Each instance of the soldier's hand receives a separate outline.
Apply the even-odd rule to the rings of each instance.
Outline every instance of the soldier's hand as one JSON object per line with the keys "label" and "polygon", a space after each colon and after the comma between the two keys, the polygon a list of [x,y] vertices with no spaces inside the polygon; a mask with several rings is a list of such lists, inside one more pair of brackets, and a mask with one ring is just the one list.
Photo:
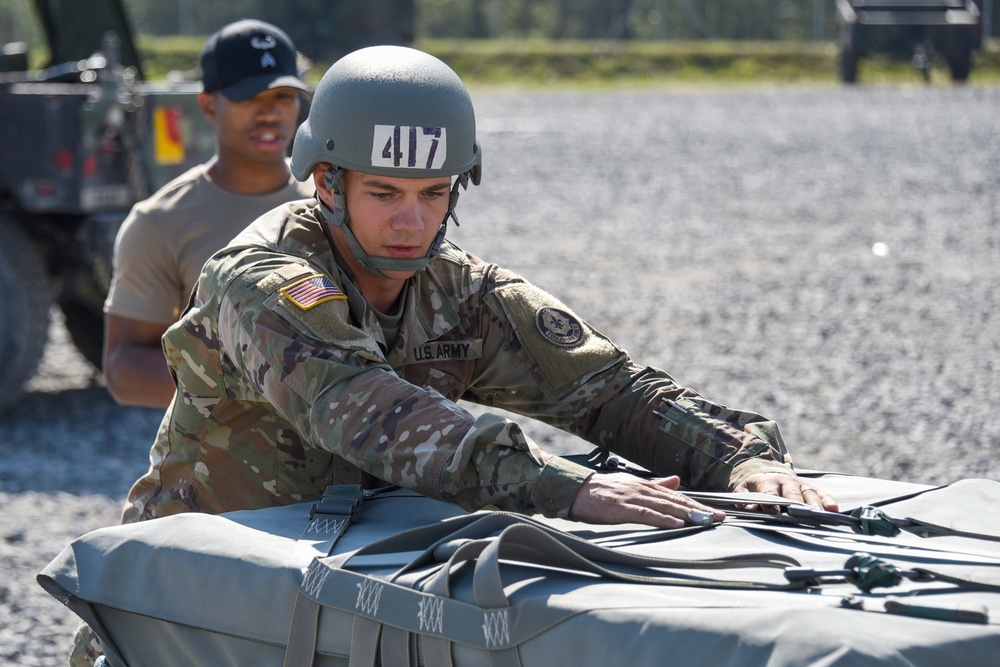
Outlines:
{"label": "soldier's hand", "polygon": [[655,479],[641,479],[627,473],[593,474],[586,482],[577,494],[570,508],[570,519],[597,524],[639,523],[666,529],[678,528],[688,524],[703,524],[723,521],[726,513],[706,506],[677,491],[680,481],[677,476]]}
{"label": "soldier's hand", "polygon": [[[817,508],[835,512],[839,510],[838,505],[831,495],[813,486],[809,481],[794,476],[775,473],[759,473],[748,476],[733,492],[752,492],[767,493],[812,506]],[[761,506],[761,510],[777,513],[780,509],[776,506]],[[758,509],[756,505],[748,505],[747,509],[753,510]]]}

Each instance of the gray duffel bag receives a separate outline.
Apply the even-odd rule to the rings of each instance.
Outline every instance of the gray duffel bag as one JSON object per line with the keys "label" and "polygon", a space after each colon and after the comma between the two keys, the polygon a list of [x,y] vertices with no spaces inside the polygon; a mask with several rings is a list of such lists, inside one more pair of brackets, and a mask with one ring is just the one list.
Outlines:
{"label": "gray duffel bag", "polygon": [[942,488],[816,472],[815,484],[835,494],[845,512],[834,514],[791,505],[780,517],[744,512],[737,505],[760,495],[691,494],[732,512],[721,525],[662,531],[634,525],[598,526],[498,512],[467,513],[404,490],[366,495],[355,487],[332,487],[320,502],[220,515],[185,514],[94,531],[71,543],[38,577],[40,584],[88,623],[102,640],[111,667],[264,665],[459,666],[718,665],[996,665],[1000,652],[1000,482],[968,479]]}

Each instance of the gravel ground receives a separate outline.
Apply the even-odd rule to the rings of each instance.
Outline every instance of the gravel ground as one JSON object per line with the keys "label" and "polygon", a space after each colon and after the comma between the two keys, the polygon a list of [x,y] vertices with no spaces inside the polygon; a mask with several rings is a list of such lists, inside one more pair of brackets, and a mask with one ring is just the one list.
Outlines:
{"label": "gravel ground", "polygon": [[[524,92],[474,91],[485,152],[484,184],[464,194],[458,212],[463,225],[449,233],[460,245],[516,270],[561,298],[644,363],[665,367],[679,381],[722,403],[755,410],[778,420],[799,466],[928,483],[945,483],[967,477],[1000,478],[1000,157],[1000,87],[899,87]],[[0,663],[23,666],[63,664],[76,619],[34,583],[34,575],[73,538],[96,527],[116,522],[121,498],[146,465],[146,454],[161,415],[153,410],[119,408],[108,398],[95,373],[71,347],[56,312],[46,355],[23,403],[0,420]],[[587,446],[549,428],[527,425],[537,442],[556,451],[581,451]]]}

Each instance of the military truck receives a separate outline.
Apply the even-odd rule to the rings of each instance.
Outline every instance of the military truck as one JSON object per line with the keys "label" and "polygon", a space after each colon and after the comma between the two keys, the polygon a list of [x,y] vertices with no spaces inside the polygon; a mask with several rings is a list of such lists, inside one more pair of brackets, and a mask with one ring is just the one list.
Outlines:
{"label": "military truck", "polygon": [[198,82],[146,83],[131,28],[119,0],[33,0],[47,42],[51,61],[40,69],[29,69],[29,45],[23,42],[2,45],[0,52],[0,295],[0,412],[21,396],[24,383],[33,376],[46,343],[51,309],[58,306],[74,343],[86,359],[99,368],[103,341],[103,301],[110,285],[113,244],[116,232],[131,206],[186,169],[214,154],[214,131],[197,108]]}
{"label": "military truck", "polygon": [[972,54],[982,45],[982,21],[978,7],[972,0],[836,0],[838,29],[838,74],[844,83],[852,84],[858,81],[859,61],[878,52],[892,57],[909,59],[928,81],[931,61],[938,56],[943,58],[955,83],[967,81],[972,69]]}

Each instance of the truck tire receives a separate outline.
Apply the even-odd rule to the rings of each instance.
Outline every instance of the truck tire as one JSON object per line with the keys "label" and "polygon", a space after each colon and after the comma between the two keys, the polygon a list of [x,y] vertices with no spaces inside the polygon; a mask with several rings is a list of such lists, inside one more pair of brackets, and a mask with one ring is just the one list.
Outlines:
{"label": "truck tire", "polygon": [[953,83],[965,83],[969,78],[972,68],[972,54],[970,49],[966,49],[959,48],[956,53],[948,54],[946,58],[950,73]]}
{"label": "truck tire", "polygon": [[858,56],[855,52],[852,47],[848,45],[842,48],[837,62],[838,68],[838,74],[843,83],[848,84],[853,84],[857,83],[858,71]]}
{"label": "truck tire", "polygon": [[9,219],[0,216],[0,413],[9,408],[22,396],[24,385],[34,374],[47,342],[51,299],[47,270],[40,254],[31,239]]}
{"label": "truck tire", "polygon": [[973,67],[973,52],[981,46],[981,40],[973,26],[950,26],[946,29],[942,49],[953,83],[962,84],[968,80]]}

